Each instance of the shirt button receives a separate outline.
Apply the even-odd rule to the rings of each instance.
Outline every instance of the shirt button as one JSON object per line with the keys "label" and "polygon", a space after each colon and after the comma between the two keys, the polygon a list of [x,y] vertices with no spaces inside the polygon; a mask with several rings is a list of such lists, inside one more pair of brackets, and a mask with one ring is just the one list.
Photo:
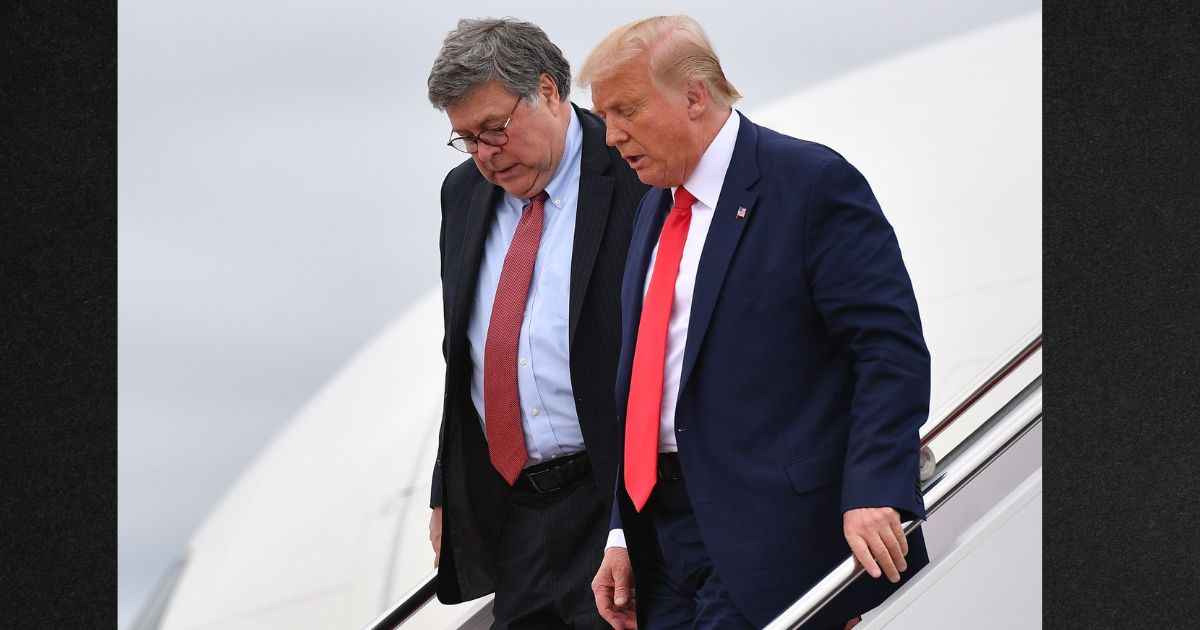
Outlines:
{"label": "shirt button", "polygon": [[525,365],[527,364],[527,360],[523,358],[520,360],[520,364],[524,366]]}
{"label": "shirt button", "polygon": [[535,416],[539,416],[540,414],[540,410],[537,408],[533,408],[532,411],[532,415]]}
{"label": "shirt button", "polygon": [[561,206],[562,202],[561,199],[556,199],[555,198],[554,203],[556,206]]}

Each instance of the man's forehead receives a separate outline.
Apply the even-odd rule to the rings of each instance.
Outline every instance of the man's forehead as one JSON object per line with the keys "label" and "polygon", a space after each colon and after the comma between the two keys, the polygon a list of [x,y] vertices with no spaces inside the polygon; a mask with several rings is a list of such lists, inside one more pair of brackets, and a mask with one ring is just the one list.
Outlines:
{"label": "man's forehead", "polygon": [[494,126],[503,122],[517,101],[517,97],[493,80],[475,89],[461,102],[445,109],[455,131],[468,131],[485,126]]}
{"label": "man's forehead", "polygon": [[598,84],[594,85],[592,92],[594,105],[600,109],[615,108],[634,103],[640,102],[645,99],[647,87],[645,84],[627,82],[623,84],[614,84],[602,86]]}
{"label": "man's forehead", "polygon": [[602,81],[595,82],[592,86],[593,101],[604,101],[607,103],[619,103],[631,100],[639,100],[644,96],[649,87],[648,78],[636,62],[629,62],[617,68],[615,72]]}

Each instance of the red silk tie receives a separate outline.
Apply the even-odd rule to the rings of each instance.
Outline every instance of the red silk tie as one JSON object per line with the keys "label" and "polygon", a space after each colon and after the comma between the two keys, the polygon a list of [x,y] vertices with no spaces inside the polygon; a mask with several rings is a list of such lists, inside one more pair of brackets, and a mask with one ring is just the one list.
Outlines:
{"label": "red silk tie", "polygon": [[505,258],[494,300],[485,346],[484,363],[484,393],[485,421],[489,452],[493,465],[510,486],[514,483],[528,459],[522,424],[517,371],[517,360],[520,332],[543,227],[544,203],[548,196],[544,191],[528,203],[519,221]]}
{"label": "red silk tie", "polygon": [[695,198],[681,185],[675,193],[675,203],[662,228],[650,283],[643,304],[633,362],[626,423],[624,477],[627,491],[637,510],[642,510],[657,480],[657,460],[666,342],[678,271],[691,220],[691,208]]}

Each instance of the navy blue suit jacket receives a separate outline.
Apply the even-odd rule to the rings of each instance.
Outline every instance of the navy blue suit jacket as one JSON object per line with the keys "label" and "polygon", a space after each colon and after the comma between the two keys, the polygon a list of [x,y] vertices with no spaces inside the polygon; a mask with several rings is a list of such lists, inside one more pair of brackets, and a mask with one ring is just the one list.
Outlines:
{"label": "navy blue suit jacket", "polygon": [[[925,517],[918,483],[919,429],[929,414],[930,366],[913,290],[893,231],[863,176],[834,150],[756,126],[743,116],[732,158],[699,263],[682,368],[675,427],[684,478],[705,545],[716,571],[743,613],[756,624],[766,624],[850,553],[842,531],[842,513],[853,508],[891,506],[905,519]],[[622,288],[622,346],[617,372],[617,408],[623,427],[648,262],[671,204],[670,190],[650,189],[638,208]],[[878,604],[897,586],[865,576],[826,609],[814,625],[841,622]],[[629,530],[639,524],[621,482],[613,523]],[[910,538],[907,577],[929,561],[919,532]],[[639,545],[631,539],[630,550],[637,571]]]}

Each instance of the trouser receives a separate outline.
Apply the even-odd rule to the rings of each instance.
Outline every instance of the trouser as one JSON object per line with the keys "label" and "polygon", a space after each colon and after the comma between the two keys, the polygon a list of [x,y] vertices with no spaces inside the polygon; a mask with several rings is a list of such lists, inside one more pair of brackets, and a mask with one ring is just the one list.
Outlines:
{"label": "trouser", "polygon": [[[639,627],[643,630],[672,630],[676,629],[717,630],[755,629],[755,625],[743,616],[713,568],[711,560],[705,548],[683,479],[658,480],[643,512],[649,522],[646,557],[639,572],[636,592],[639,611]],[[845,624],[838,624],[829,630],[843,630]]]}
{"label": "trouser", "polygon": [[539,494],[531,490],[514,490],[510,496],[509,506],[496,554],[497,581],[493,612],[495,630],[592,629],[610,628],[598,614],[590,584],[599,567],[607,534],[609,518],[592,473],[572,485],[549,494]]}

